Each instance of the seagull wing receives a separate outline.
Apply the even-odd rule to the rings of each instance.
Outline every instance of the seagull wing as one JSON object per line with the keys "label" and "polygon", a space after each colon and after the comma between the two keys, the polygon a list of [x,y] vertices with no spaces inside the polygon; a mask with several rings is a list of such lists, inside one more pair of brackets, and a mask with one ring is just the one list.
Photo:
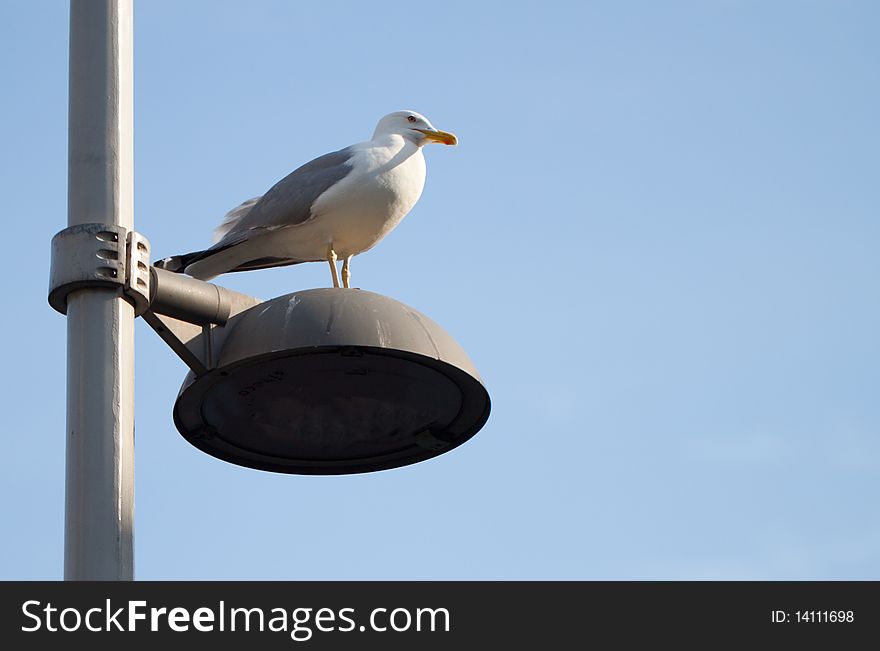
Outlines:
{"label": "seagull wing", "polygon": [[353,146],[321,156],[298,168],[276,184],[233,224],[214,247],[225,248],[231,243],[249,239],[264,233],[269,230],[298,225],[312,218],[312,206],[323,193],[350,174],[353,168],[351,162],[354,152]]}
{"label": "seagull wing", "polygon": [[[312,206],[321,195],[352,172],[355,145],[317,158],[296,169],[276,184],[263,196],[247,201],[229,213],[215,232],[220,238],[213,246],[205,250],[172,257],[157,262],[156,266],[206,279],[231,271],[242,271],[295,264],[302,261],[260,254],[259,238],[278,229],[299,225],[313,218]],[[238,248],[242,255],[235,253]]]}

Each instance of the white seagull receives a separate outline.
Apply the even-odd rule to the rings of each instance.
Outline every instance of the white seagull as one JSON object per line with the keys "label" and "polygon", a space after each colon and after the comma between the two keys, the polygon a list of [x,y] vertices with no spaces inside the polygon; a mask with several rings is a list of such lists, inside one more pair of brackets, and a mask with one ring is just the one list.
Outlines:
{"label": "white seagull", "polygon": [[261,196],[248,200],[227,214],[214,233],[215,244],[208,249],[162,259],[155,266],[207,280],[224,273],[251,270],[325,260],[330,264],[334,287],[340,287],[337,260],[343,258],[342,286],[350,287],[352,257],[372,248],[402,220],[420,198],[425,182],[426,166],[421,147],[430,142],[457,145],[456,135],[436,129],[424,115],[411,111],[398,111],[385,116],[379,122],[371,139],[319,157],[293,171]]}

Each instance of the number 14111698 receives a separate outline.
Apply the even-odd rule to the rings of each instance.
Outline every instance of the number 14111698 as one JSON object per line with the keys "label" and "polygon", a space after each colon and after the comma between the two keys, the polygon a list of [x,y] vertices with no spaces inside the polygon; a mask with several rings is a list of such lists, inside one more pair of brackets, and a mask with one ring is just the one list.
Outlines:
{"label": "number 14111698", "polygon": [[793,618],[789,612],[780,610],[776,610],[771,612],[771,621],[775,623],[784,623],[788,622],[805,623],[850,623],[854,621],[854,611],[850,610],[825,610],[795,611]]}
{"label": "number 14111698", "polygon": [[851,622],[855,619],[853,611],[831,611],[796,611],[796,617],[798,622],[815,623],[824,623]]}

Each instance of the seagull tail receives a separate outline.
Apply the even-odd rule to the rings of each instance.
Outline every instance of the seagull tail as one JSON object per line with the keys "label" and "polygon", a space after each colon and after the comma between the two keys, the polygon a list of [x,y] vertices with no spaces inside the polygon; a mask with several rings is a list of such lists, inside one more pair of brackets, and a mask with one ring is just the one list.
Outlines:
{"label": "seagull tail", "polygon": [[233,270],[225,260],[211,257],[228,249],[239,240],[226,245],[217,245],[223,238],[244,219],[261,197],[257,196],[244,202],[234,209],[228,212],[219,226],[214,230],[213,239],[215,245],[209,249],[168,257],[156,262],[153,266],[177,273],[185,273],[202,280],[208,280],[228,271]]}
{"label": "seagull tail", "polygon": [[179,255],[172,256],[159,260],[154,263],[155,267],[176,273],[185,273],[186,267],[191,264],[202,258],[206,255],[207,251],[203,250]]}

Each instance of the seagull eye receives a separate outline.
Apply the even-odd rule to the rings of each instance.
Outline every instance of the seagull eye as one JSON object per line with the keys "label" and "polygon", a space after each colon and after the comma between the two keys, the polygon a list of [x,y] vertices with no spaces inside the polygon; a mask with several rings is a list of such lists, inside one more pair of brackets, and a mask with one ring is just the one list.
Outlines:
{"label": "seagull eye", "polygon": [[412,123],[416,122],[417,120],[415,116],[410,115],[410,116],[407,117],[407,120]]}

